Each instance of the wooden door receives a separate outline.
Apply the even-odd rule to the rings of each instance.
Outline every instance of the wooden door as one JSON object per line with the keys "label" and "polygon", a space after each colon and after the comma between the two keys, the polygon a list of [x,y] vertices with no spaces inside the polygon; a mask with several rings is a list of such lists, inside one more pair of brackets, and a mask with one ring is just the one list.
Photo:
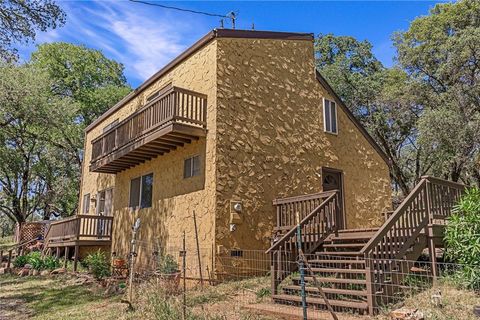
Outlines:
{"label": "wooden door", "polygon": [[339,229],[344,229],[346,225],[346,220],[344,206],[344,198],[343,177],[343,173],[341,170],[329,168],[322,168],[322,187],[323,191],[338,190],[339,192],[339,212],[337,218]]}

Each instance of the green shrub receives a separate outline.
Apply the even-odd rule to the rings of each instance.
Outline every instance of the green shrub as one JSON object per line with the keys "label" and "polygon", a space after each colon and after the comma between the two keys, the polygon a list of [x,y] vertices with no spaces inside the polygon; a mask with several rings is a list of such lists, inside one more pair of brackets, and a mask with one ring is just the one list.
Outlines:
{"label": "green shrub", "polygon": [[42,252],[31,252],[26,255],[19,256],[15,259],[13,263],[14,267],[20,268],[25,266],[27,264],[31,264],[32,268],[39,271],[47,269],[52,270],[59,267],[60,263],[58,259],[52,256],[46,256],[42,257]]}
{"label": "green shrub", "polygon": [[110,275],[110,265],[106,258],[105,253],[99,250],[97,252],[89,254],[84,260],[84,264],[88,267],[89,271],[95,276],[95,278],[99,280]]}
{"label": "green shrub", "polygon": [[172,255],[168,254],[167,255],[161,256],[159,257],[158,262],[157,271],[162,274],[170,274],[177,273],[179,270],[179,266],[178,264]]}
{"label": "green shrub", "polygon": [[469,188],[454,208],[454,211],[450,218],[446,227],[444,237],[446,248],[446,258],[462,265],[458,272],[460,277],[464,280],[463,282],[468,289],[480,290],[480,188]]}
{"label": "green shrub", "polygon": [[47,270],[52,270],[56,269],[60,267],[60,263],[59,259],[53,256],[45,256],[43,262],[43,268]]}
{"label": "green shrub", "polygon": [[28,263],[28,256],[26,255],[21,255],[17,257],[16,258],[13,262],[13,266],[17,268],[20,268],[24,266]]}
{"label": "green shrub", "polygon": [[29,263],[32,267],[34,269],[39,271],[44,269],[44,265],[42,255],[40,252],[32,252],[28,254],[28,265]]}

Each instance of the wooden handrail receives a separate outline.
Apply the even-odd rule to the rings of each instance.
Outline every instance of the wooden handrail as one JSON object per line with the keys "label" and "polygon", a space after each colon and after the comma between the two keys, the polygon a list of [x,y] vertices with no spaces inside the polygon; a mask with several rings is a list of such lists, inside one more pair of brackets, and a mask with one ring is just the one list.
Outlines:
{"label": "wooden handrail", "polygon": [[331,190],[333,191],[328,191],[311,194],[288,197],[284,198],[274,199],[273,202],[274,205],[278,205],[288,203],[302,201],[315,199],[322,198],[326,198],[335,193],[337,191],[335,190]]}
{"label": "wooden handrail", "polygon": [[394,291],[399,289],[399,282],[403,275],[399,274],[393,284],[388,276],[394,269],[399,267],[399,263],[416,243],[422,251],[424,244],[418,241],[421,232],[434,225],[436,219],[446,219],[451,215],[453,206],[457,203],[466,186],[461,184],[431,177],[424,176],[410,193],[384,224],[360,251],[365,260],[367,287],[367,298],[371,311],[375,308],[376,301],[374,296],[378,290],[391,290],[386,296],[392,296]]}
{"label": "wooden handrail", "polygon": [[60,241],[69,241],[80,240],[83,238],[92,238],[104,240],[111,240],[112,234],[112,225],[113,217],[109,216],[89,215],[76,215],[76,216],[61,220],[51,224],[46,234],[44,243],[46,248],[50,242]]}
{"label": "wooden handrail", "polygon": [[[300,227],[303,227],[311,221],[315,217],[320,213],[324,213],[322,210],[326,208],[331,203],[332,199],[336,198],[338,192],[334,192],[325,200],[309,214],[300,222]],[[269,253],[277,248],[281,245],[295,236],[296,232],[296,226],[291,229],[270,247],[265,253]],[[330,222],[331,227],[336,227],[335,215],[333,215],[334,221]],[[326,214],[323,218],[327,219],[329,218]],[[328,221],[320,221],[323,222],[327,222],[328,225]]]}

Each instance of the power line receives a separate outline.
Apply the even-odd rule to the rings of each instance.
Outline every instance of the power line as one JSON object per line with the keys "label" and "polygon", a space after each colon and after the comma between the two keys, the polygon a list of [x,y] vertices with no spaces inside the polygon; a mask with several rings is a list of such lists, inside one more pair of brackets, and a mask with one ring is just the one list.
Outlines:
{"label": "power line", "polygon": [[140,0],[129,0],[129,1],[143,4],[153,6],[180,11],[209,16],[215,17],[228,18],[232,18],[232,13],[234,17],[235,16],[233,12],[229,13],[229,15],[223,15],[212,13],[205,12],[187,9],[170,6],[162,5],[157,3],[153,3]]}

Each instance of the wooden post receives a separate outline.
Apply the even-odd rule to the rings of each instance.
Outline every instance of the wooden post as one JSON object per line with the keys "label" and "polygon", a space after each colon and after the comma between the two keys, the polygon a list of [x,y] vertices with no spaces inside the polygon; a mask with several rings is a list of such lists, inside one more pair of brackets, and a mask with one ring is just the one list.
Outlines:
{"label": "wooden post", "polygon": [[7,268],[10,268],[11,266],[12,250],[11,248],[8,252]]}
{"label": "wooden post", "polygon": [[428,234],[427,232],[428,241],[428,245],[430,258],[432,265],[431,270],[432,268],[432,274],[434,283],[437,279],[438,274],[437,263],[436,250],[434,238],[433,226],[429,224],[428,229]]}
{"label": "wooden post", "polygon": [[195,233],[196,242],[197,254],[199,269],[199,271],[201,287],[203,288],[203,280],[202,271],[201,256],[199,244],[198,230],[197,225],[195,210],[193,210],[193,214]]}
{"label": "wooden post", "polygon": [[77,271],[77,267],[79,255],[79,245],[77,245],[79,244],[75,245],[75,250],[74,255],[75,253],[74,260],[73,271],[75,272]]}
{"label": "wooden post", "polygon": [[374,287],[375,286],[374,282],[373,265],[372,267],[373,261],[373,259],[368,258],[370,257],[365,256],[365,262],[366,280],[367,298],[367,302],[369,310],[369,314],[373,316],[374,315],[375,305],[375,301],[374,296],[375,292]]}
{"label": "wooden post", "polygon": [[429,222],[426,228],[426,233],[428,244],[429,253],[432,266],[432,271],[433,281],[436,281],[437,277],[437,262],[435,245],[433,235],[434,237],[433,226],[434,218],[431,206],[432,206],[431,189],[431,183],[427,179],[426,184],[426,201],[427,213],[429,217]]}
{"label": "wooden post", "polygon": [[67,268],[67,264],[69,251],[69,247],[67,246],[65,247],[64,260],[65,258],[64,262],[64,266],[65,270]]}
{"label": "wooden post", "polygon": [[60,247],[57,247],[56,250],[56,255],[57,259],[60,258]]}

